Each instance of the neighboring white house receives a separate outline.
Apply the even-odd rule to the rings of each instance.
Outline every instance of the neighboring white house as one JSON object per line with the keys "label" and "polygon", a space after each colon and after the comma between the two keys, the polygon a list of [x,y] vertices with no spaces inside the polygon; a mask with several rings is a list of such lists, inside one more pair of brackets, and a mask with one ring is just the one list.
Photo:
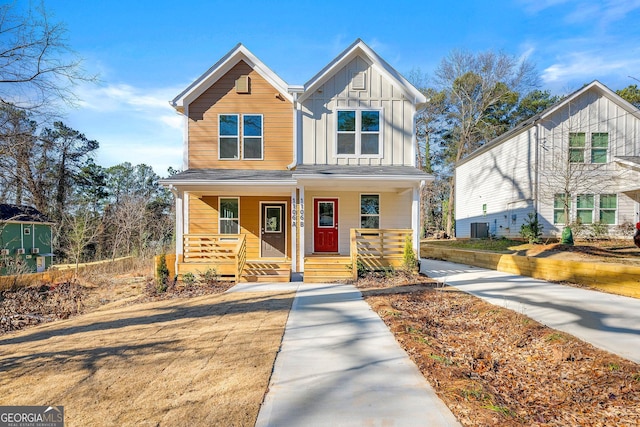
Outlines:
{"label": "neighboring white house", "polygon": [[[566,224],[578,221],[586,225],[596,223],[606,224],[611,233],[618,232],[639,220],[640,198],[640,111],[597,80],[580,89],[553,106],[485,145],[458,163],[455,170],[455,202],[456,237],[465,238],[487,235],[517,237],[530,212],[537,212],[545,237],[558,236]],[[565,219],[565,199],[570,217]]]}

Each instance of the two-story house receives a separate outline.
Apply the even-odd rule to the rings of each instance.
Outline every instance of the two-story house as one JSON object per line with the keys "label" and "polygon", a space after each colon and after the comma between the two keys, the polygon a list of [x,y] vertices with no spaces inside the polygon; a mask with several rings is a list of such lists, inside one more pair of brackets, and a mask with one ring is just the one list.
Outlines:
{"label": "two-story house", "polygon": [[420,186],[433,177],[416,168],[415,119],[416,109],[427,100],[423,95],[361,40],[357,40],[304,85],[288,85],[240,43],[170,103],[184,116],[184,171],[162,181],[175,194],[177,231],[176,266],[178,274],[215,268],[218,274],[241,280],[289,280],[291,272],[304,273],[304,281],[322,281],[352,277],[357,263],[373,268],[399,265],[407,235],[416,253],[418,249]]}
{"label": "two-story house", "polygon": [[0,275],[10,274],[43,272],[51,266],[53,261],[52,244],[52,228],[54,224],[43,214],[33,207],[8,204],[0,204]]}
{"label": "two-story house", "polygon": [[480,237],[484,234],[517,238],[531,211],[537,213],[544,237],[558,237],[566,225],[579,223],[584,227],[595,227],[613,234],[629,229],[640,218],[640,111],[596,80],[573,93],[551,107],[477,150],[456,165],[455,219],[457,237]]}

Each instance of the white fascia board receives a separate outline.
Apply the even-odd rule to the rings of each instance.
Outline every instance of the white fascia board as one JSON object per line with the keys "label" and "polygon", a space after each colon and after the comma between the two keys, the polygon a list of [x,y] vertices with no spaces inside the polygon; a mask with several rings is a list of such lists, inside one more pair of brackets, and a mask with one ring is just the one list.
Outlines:
{"label": "white fascia board", "polygon": [[432,176],[426,177],[422,176],[418,177],[411,177],[404,175],[386,175],[382,176],[378,175],[348,175],[317,176],[297,175],[299,176],[294,175],[299,183],[306,181],[361,181],[371,183],[377,181],[381,181],[385,182],[390,181],[399,182],[397,181],[414,182],[419,183],[425,181],[431,181],[435,178]]}
{"label": "white fascia board", "polygon": [[289,180],[285,181],[281,180],[265,180],[257,181],[253,180],[249,181],[248,180],[226,181],[204,180],[199,180],[187,181],[183,180],[179,181],[172,181],[164,179],[159,183],[166,187],[172,186],[177,188],[196,187],[217,187],[240,186],[261,187],[265,186],[270,187],[276,186],[281,187],[288,187],[296,185],[297,181],[293,180]]}
{"label": "white fascia board", "polygon": [[287,99],[292,103],[293,97],[288,91],[288,84],[261,61],[243,45],[239,43],[229,52],[190,85],[170,102],[173,107],[180,111],[187,105],[199,96],[216,82],[230,70],[239,62],[243,60],[262,77],[276,89]]}
{"label": "white fascia board", "polygon": [[371,66],[402,89],[404,96],[414,104],[418,104],[426,102],[426,97],[419,91],[389,64],[370,48],[360,39],[358,39],[340,54],[304,85],[305,91],[300,97],[298,101],[302,102],[312,94],[339,70],[354,58],[358,56],[364,57]]}
{"label": "white fascia board", "polygon": [[57,223],[53,222],[49,222],[29,221],[9,220],[0,220],[0,223],[11,224],[23,224],[44,225],[54,225]]}

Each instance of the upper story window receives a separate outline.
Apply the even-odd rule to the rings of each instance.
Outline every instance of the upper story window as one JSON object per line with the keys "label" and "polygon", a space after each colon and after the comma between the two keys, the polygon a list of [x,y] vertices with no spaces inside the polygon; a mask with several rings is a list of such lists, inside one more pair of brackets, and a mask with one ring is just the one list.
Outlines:
{"label": "upper story window", "polygon": [[569,159],[571,163],[584,163],[585,156],[584,155],[586,145],[585,142],[585,133],[569,133]]}
{"label": "upper story window", "polygon": [[[243,114],[241,120],[239,114],[219,114],[219,158],[222,159],[236,160],[242,158],[248,160],[261,160],[263,157],[263,116],[259,114]],[[240,152],[240,140],[242,137],[242,152]]]}
{"label": "upper story window", "polygon": [[337,110],[337,135],[336,154],[339,156],[370,156],[375,157],[380,156],[382,152],[381,145],[381,111],[377,110]]}
{"label": "upper story window", "polygon": [[608,138],[608,133],[591,133],[591,163],[607,163]]}
{"label": "upper story window", "polygon": [[587,134],[583,132],[569,133],[569,161],[572,163],[586,163],[589,161],[593,164],[602,164],[607,162],[607,155],[609,143],[608,133],[591,133],[589,142],[587,139]]}

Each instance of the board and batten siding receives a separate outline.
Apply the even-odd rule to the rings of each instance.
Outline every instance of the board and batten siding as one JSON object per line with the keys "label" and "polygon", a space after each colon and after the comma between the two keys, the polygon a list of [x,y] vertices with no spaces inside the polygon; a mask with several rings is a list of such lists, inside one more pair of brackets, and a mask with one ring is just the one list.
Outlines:
{"label": "board and batten siding", "polygon": [[[533,200],[535,189],[535,128],[531,128],[510,139],[506,140],[480,155],[456,167],[455,205],[456,237],[465,238],[470,237],[472,223],[489,223],[489,233],[501,236],[519,237],[520,228],[528,212],[533,211]],[[482,210],[486,204],[486,215]]]}
{"label": "board and batten siding", "polygon": [[380,229],[411,229],[411,217],[412,195],[410,191],[405,193],[366,191],[358,192],[348,191],[336,192],[307,190],[305,194],[305,205],[306,217],[304,230],[305,236],[305,253],[310,254],[314,252],[313,240],[315,216],[314,207],[314,198],[338,198],[339,251],[340,255],[350,255],[350,229],[355,228],[360,228],[360,194],[380,194]]}
{"label": "board and batten siding", "polygon": [[[415,166],[415,159],[413,155],[413,137],[414,105],[403,96],[401,89],[396,87],[365,60],[361,57],[356,57],[324,83],[316,92],[302,102],[302,131],[303,145],[301,163],[309,165],[402,165]],[[345,158],[336,156],[336,111],[339,108],[368,109],[382,109],[381,123],[382,141],[382,157]],[[351,82],[354,74],[363,71],[366,77],[365,90],[352,90]]]}
{"label": "board and batten siding", "polygon": [[[282,96],[278,96],[280,92],[243,61],[240,61],[229,71],[188,106],[188,168],[193,169],[211,168],[222,169],[263,169],[278,170],[284,169],[293,161],[293,104]],[[263,160],[218,160],[218,114],[263,114]],[[236,93],[235,80],[244,75],[248,75],[250,82],[250,93]],[[243,144],[240,140],[240,151]]]}
{"label": "board and batten siding", "polygon": [[[616,225],[638,221],[638,203],[622,191],[637,184],[637,174],[622,167],[613,161],[615,156],[640,156],[640,121],[619,104],[594,88],[576,97],[556,111],[547,115],[536,125],[499,143],[458,166],[456,170],[456,237],[470,237],[471,222],[489,223],[489,231],[499,236],[517,237],[528,212],[538,208],[539,220],[543,227],[543,236],[558,236],[563,229],[563,224],[553,224],[554,213],[553,196],[563,190],[559,185],[560,177],[566,176],[566,163],[569,150],[569,134],[575,132],[585,132],[588,147],[592,133],[609,133],[608,163],[596,166],[585,165],[574,180],[580,184],[580,188],[573,188],[572,193],[575,201],[576,194],[618,194]],[[576,206],[572,203],[571,218],[575,218]],[[485,216],[482,207],[486,203],[488,209]],[[615,234],[617,226],[611,226],[610,231]],[[585,158],[589,158],[590,152],[587,148]]]}
{"label": "board and batten siding", "polygon": [[[256,260],[260,258],[260,236],[261,230],[260,217],[261,213],[260,202],[281,202],[286,204],[287,208],[285,215],[285,225],[287,244],[287,256],[291,259],[291,245],[289,221],[291,217],[290,196],[241,196],[239,201],[240,221],[240,233],[246,235],[247,251],[247,259]],[[204,196],[199,198],[190,194],[189,199],[189,234],[219,234],[219,220],[218,202],[219,196]],[[230,195],[225,197],[235,197]]]}

